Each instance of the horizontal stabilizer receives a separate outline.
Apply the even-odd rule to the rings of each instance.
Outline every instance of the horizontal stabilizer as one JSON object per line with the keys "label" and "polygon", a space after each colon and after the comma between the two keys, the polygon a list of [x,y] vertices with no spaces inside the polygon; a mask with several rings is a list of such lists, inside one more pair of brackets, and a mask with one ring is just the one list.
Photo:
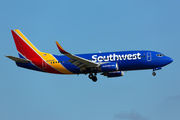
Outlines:
{"label": "horizontal stabilizer", "polygon": [[30,61],[25,59],[15,57],[11,56],[5,56],[12,60],[19,63],[30,63]]}

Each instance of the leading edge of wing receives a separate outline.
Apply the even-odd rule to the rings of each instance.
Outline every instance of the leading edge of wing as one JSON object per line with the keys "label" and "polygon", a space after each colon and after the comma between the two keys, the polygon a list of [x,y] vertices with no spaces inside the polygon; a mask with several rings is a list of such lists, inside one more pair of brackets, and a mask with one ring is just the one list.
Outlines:
{"label": "leading edge of wing", "polygon": [[56,44],[60,52],[66,56],[72,59],[73,61],[74,59],[73,63],[74,62],[76,61],[81,63],[84,64],[85,67],[98,67],[101,65],[97,63],[96,63],[84,58],[74,55],[64,50],[58,42],[56,40]]}

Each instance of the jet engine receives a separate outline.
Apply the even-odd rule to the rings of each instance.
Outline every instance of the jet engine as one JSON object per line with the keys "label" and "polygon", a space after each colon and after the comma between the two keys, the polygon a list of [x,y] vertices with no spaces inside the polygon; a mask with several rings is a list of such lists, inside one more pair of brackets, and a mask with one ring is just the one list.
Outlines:
{"label": "jet engine", "polygon": [[119,67],[118,69],[118,64],[115,62],[110,62],[112,63],[101,64],[100,69],[101,72],[105,72],[118,71]]}
{"label": "jet engine", "polygon": [[111,72],[103,73],[104,76],[111,77],[119,77],[124,75],[124,71],[115,71]]}

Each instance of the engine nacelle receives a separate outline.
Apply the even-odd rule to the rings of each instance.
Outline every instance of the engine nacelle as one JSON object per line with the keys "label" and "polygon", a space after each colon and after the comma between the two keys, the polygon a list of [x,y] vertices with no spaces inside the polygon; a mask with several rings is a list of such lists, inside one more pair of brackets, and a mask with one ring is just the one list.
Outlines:
{"label": "engine nacelle", "polygon": [[115,72],[110,72],[106,73],[106,75],[104,76],[111,77],[119,77],[124,75],[124,71],[113,71]]}
{"label": "engine nacelle", "polygon": [[114,71],[118,71],[118,64],[115,62],[110,62],[112,63],[101,64],[100,69],[101,72],[107,72]]}

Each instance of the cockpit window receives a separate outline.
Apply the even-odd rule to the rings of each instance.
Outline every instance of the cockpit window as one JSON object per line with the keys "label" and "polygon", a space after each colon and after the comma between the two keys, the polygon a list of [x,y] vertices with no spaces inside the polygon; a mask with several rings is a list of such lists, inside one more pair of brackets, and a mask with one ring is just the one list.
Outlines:
{"label": "cockpit window", "polygon": [[159,57],[166,56],[164,54],[157,54],[155,55]]}

